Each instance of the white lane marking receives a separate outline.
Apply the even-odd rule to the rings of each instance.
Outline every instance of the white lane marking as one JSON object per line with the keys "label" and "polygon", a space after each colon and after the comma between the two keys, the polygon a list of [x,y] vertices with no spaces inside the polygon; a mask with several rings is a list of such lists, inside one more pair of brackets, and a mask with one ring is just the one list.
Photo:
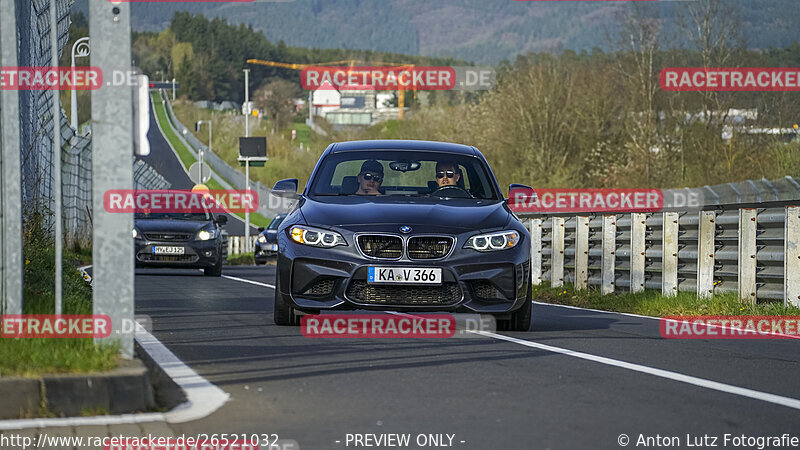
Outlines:
{"label": "white lane marking", "polygon": [[579,307],[568,305],[556,304],[534,301],[531,303],[540,305],[561,307],[570,309],[583,310],[602,313],[623,315],[632,317],[652,319],[657,320],[661,320],[661,318],[652,316],[640,315],[632,313],[618,312]]}
{"label": "white lane marking", "polygon": [[186,394],[187,400],[163,415],[169,423],[181,423],[199,419],[207,416],[219,409],[229,399],[230,395],[208,381],[184,363],[162,343],[137,323],[136,332],[136,339],[145,351]]}
{"label": "white lane marking", "polygon": [[792,398],[731,385],[670,371],[632,363],[595,355],[552,346],[529,341],[499,334],[481,331],[473,331],[473,333],[542,350],[595,362],[660,377],[709,389],[741,396],[800,410],[800,400]]}
{"label": "white lane marking", "polygon": [[[674,319],[666,319],[659,317],[640,315],[632,313],[628,313],[585,308],[568,305],[555,304],[533,301],[534,304],[545,306],[552,306],[578,310],[582,310],[600,313],[613,314],[645,319],[662,320],[669,322],[681,324],[681,321]],[[745,333],[743,339],[745,339],[749,336],[753,336],[753,332],[743,328],[719,324],[706,324],[701,325],[707,328],[723,329],[740,333]],[[792,339],[800,339],[800,335],[795,335],[785,334],[769,331],[771,332],[759,333],[761,335],[775,336],[779,338]],[[708,338],[697,338],[702,340],[715,338],[712,337]],[[753,317],[751,316],[743,315],[742,318]],[[673,338],[679,340],[682,338]]]}
{"label": "white lane marking", "polygon": [[0,421],[0,430],[14,430],[30,428],[38,428],[68,426],[109,425],[127,424],[158,421],[165,421],[163,413],[146,413],[144,414],[127,414],[112,416],[78,417],[24,419]]}
{"label": "white lane marking", "polygon": [[237,277],[226,275],[221,275],[222,278],[225,278],[230,279],[236,281],[247,283],[264,287],[275,289],[275,287],[276,286],[265,283],[255,281]]}

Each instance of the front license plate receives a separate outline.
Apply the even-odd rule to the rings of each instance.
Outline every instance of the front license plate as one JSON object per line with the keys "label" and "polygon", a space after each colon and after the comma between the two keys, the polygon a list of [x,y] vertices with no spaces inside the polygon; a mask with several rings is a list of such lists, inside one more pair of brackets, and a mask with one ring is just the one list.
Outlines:
{"label": "front license plate", "polygon": [[441,284],[442,280],[442,268],[420,268],[398,267],[382,267],[370,266],[368,269],[368,283],[375,284]]}
{"label": "front license plate", "polygon": [[273,251],[277,251],[278,249],[278,245],[276,244],[270,244],[269,246],[269,250]]}
{"label": "front license plate", "polygon": [[184,255],[184,247],[180,246],[152,246],[152,254],[173,255]]}

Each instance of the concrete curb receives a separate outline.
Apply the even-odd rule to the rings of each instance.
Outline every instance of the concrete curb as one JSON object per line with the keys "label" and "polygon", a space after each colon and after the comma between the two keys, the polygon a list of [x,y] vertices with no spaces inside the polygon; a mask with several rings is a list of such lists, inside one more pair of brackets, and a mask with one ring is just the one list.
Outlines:
{"label": "concrete curb", "polygon": [[35,378],[3,377],[0,381],[0,396],[3,400],[4,407],[0,411],[0,419],[14,419],[35,416],[44,410],[61,417],[68,416],[79,416],[85,413],[103,411],[113,414],[144,412],[153,409],[156,405],[149,372],[143,363],[138,360],[122,361],[120,366],[108,372],[84,374],[59,374],[45,375]]}

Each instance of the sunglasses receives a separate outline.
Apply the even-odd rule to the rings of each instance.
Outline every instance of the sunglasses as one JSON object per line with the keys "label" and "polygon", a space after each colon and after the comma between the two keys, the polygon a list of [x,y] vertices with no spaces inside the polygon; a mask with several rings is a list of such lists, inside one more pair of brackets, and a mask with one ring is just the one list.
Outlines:
{"label": "sunglasses", "polygon": [[442,178],[446,177],[449,178],[454,178],[455,173],[456,172],[452,170],[449,170],[445,171],[437,171],[436,173],[436,177],[438,178]]}
{"label": "sunglasses", "polygon": [[363,173],[362,176],[364,180],[373,180],[378,183],[382,182],[383,177],[379,175],[374,175],[370,173]]}

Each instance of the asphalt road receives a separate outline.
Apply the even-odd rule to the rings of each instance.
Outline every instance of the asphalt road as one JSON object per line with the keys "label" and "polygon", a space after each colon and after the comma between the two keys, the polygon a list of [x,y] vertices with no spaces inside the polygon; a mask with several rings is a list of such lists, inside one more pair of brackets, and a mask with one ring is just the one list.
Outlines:
{"label": "asphalt road", "polygon": [[[467,449],[619,449],[620,434],[628,434],[630,448],[642,437],[678,437],[681,447],[705,436],[717,437],[716,448],[723,448],[723,434],[755,436],[798,434],[800,401],[787,408],[766,397],[764,393],[800,400],[800,354],[796,340],[666,340],[659,337],[657,320],[539,304],[534,305],[533,331],[463,339],[314,339],[303,337],[298,328],[274,326],[272,316],[273,289],[224,277],[236,277],[269,285],[274,284],[274,267],[225,267],[223,278],[209,278],[194,270],[136,270],[136,312],[153,318],[153,334],[188,365],[232,396],[232,400],[207,418],[172,426],[178,433],[277,433],[281,438],[297,440],[301,449],[368,448],[346,443],[348,433],[411,433],[412,444],[420,433],[453,436],[452,447]],[[751,399],[731,387],[758,390]]]}
{"label": "asphalt road", "polygon": [[[156,122],[155,115],[151,107],[150,122],[150,127],[148,133],[148,138],[150,145],[150,155],[146,156],[137,156],[137,158],[142,160],[152,167],[168,181],[172,184],[172,189],[191,189],[195,184],[184,170],[181,163],[160,131]],[[244,236],[245,232],[244,222],[236,216],[224,214],[228,216],[228,222],[225,228],[230,236]],[[258,235],[257,228],[251,226],[250,235]]]}

